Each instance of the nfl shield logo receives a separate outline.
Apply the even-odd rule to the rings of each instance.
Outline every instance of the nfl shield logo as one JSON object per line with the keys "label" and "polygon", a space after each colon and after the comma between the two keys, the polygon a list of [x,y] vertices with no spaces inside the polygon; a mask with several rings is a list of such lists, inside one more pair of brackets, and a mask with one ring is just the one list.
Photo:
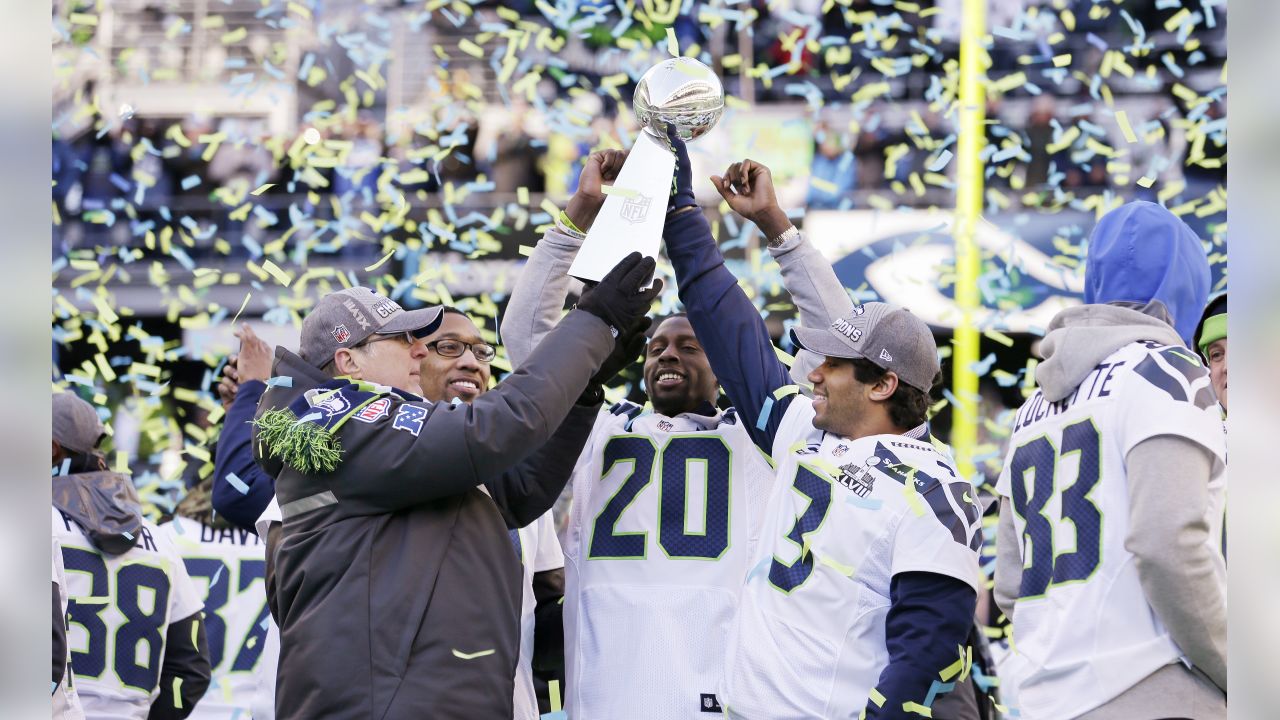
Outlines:
{"label": "nfl shield logo", "polygon": [[333,336],[338,343],[344,343],[350,338],[350,334],[345,325],[339,324],[331,331]]}
{"label": "nfl shield logo", "polygon": [[625,199],[620,211],[620,217],[625,220],[633,224],[643,223],[646,219],[651,202],[651,198],[646,196],[637,194],[637,195]]}

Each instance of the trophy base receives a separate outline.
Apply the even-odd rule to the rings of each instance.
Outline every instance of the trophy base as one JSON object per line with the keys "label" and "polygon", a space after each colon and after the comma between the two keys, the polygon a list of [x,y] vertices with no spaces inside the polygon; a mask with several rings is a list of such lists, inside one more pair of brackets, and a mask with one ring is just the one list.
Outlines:
{"label": "trophy base", "polygon": [[656,258],[659,252],[676,159],[664,141],[641,131],[587,236],[568,272],[570,276],[586,281],[598,282],[622,259],[634,251]]}

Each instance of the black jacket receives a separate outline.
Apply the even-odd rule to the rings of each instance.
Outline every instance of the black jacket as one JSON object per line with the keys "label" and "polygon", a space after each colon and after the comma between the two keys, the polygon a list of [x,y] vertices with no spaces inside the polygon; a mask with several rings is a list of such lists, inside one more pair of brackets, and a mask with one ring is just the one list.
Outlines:
{"label": "black jacket", "polygon": [[[277,718],[509,718],[512,714],[513,680],[518,654],[521,571],[508,534],[504,513],[515,524],[526,524],[550,507],[557,494],[533,488],[541,499],[528,504],[531,489],[501,482],[505,471],[546,443],[572,409],[588,433],[596,408],[573,408],[575,400],[615,344],[606,324],[590,314],[574,310],[550,333],[524,366],[469,405],[394,400],[381,417],[349,420],[336,431],[343,455],[334,472],[309,476],[262,454],[262,442],[253,443],[265,470],[276,477],[276,492],[285,522],[275,555],[273,609],[282,633],[276,696]],[[273,375],[292,377],[291,388],[276,384],[264,396],[257,415],[286,407],[329,378],[288,351],[278,348]],[[586,439],[580,432],[576,447],[563,450],[572,464]]]}

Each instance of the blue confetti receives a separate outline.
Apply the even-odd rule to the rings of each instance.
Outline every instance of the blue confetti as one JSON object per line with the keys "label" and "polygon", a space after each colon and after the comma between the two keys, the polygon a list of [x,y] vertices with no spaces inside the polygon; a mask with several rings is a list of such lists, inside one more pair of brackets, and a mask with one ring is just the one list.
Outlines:
{"label": "blue confetti", "polygon": [[197,186],[201,183],[201,178],[195,175],[191,175],[181,180],[180,184],[183,190],[189,190]]}
{"label": "blue confetti", "polygon": [[268,379],[266,383],[267,387],[282,387],[291,388],[293,385],[291,376],[277,376]]}
{"label": "blue confetti", "polygon": [[226,477],[227,482],[233,486],[238,491],[242,494],[248,494],[249,489],[248,485],[243,482],[235,473],[228,473]]}
{"label": "blue confetti", "polygon": [[764,431],[774,403],[774,398],[770,396],[766,398],[766,399],[762,407],[756,426],[757,430]]}
{"label": "blue confetti", "polygon": [[846,499],[846,503],[861,508],[871,510],[880,510],[883,504],[883,500],[879,498],[863,498],[852,492]]}

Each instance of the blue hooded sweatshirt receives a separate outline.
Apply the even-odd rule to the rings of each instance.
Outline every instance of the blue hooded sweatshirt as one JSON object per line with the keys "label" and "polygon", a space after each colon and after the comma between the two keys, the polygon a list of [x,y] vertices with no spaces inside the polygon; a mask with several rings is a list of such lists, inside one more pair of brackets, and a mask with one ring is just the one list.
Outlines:
{"label": "blue hooded sweatshirt", "polygon": [[1089,242],[1086,266],[1084,300],[1086,304],[1103,304],[1115,302],[1133,302],[1143,305],[1158,299],[1168,310],[1178,334],[1189,347],[1208,296],[1211,280],[1209,265],[1202,243],[1191,228],[1162,206],[1147,201],[1134,201],[1126,204],[1106,214],[1096,225]]}

